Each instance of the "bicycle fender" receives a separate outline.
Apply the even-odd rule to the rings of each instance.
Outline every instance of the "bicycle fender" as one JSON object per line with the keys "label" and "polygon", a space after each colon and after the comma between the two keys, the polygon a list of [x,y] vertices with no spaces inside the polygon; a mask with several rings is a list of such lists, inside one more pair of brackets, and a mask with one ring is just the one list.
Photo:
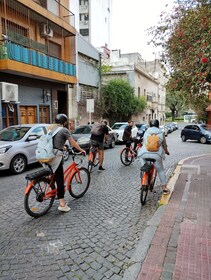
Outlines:
{"label": "bicycle fender", "polygon": [[24,192],[25,195],[27,195],[29,191],[32,187],[33,186],[33,182],[30,182],[27,186]]}
{"label": "bicycle fender", "polygon": [[148,179],[148,175],[146,171],[143,175],[142,180],[142,185],[147,185],[148,184],[148,180],[146,179]]}

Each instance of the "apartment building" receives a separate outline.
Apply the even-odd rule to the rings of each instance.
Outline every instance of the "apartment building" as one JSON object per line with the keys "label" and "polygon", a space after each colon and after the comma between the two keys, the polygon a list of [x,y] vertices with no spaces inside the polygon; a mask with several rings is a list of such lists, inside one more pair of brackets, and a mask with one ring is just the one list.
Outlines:
{"label": "apartment building", "polygon": [[1,96],[0,109],[0,129],[10,125],[21,123],[48,123],[53,121],[56,114],[61,112],[69,114],[69,105],[74,86],[77,82],[76,73],[76,30],[74,26],[75,16],[69,9],[69,0],[55,1],[57,0],[0,0],[0,34],[1,38],[0,45],[0,92]]}
{"label": "apartment building", "polygon": [[109,56],[110,52],[110,38],[111,16],[111,0],[79,0],[79,31],[82,36],[90,43],[96,48],[100,50],[105,56]]}
{"label": "apartment building", "polygon": [[[112,71],[103,76],[103,81],[105,84],[108,80],[118,78],[127,80],[134,89],[134,94],[138,97],[142,96],[146,98],[147,104],[145,110],[140,114],[132,116],[136,121],[148,123],[151,119],[155,118],[159,119],[160,123],[163,124],[165,117],[165,86],[166,80],[164,74],[165,71],[159,61],[145,62],[142,57],[139,53],[133,53],[121,54],[120,50],[113,50],[109,59],[103,61],[112,67]],[[153,68],[156,66],[156,69]]]}

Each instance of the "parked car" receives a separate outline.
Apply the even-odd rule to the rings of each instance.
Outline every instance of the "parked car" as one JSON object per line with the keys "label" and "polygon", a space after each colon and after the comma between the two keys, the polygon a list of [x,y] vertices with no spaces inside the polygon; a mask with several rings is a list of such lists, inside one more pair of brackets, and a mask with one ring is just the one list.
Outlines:
{"label": "parked car", "polygon": [[201,124],[191,124],[193,125],[188,125],[184,127],[181,131],[181,138],[184,143],[187,140],[196,140],[203,144],[207,143],[211,143],[211,130],[207,125]]}
{"label": "parked car", "polygon": [[[92,125],[80,125],[82,126],[78,126],[72,133],[72,136],[74,140],[78,143],[80,147],[88,152],[90,147],[90,143],[91,131]],[[109,135],[108,138],[108,144],[105,144],[105,148],[110,147],[110,148],[114,148],[117,137],[116,132],[113,130],[108,126]]]}
{"label": "parked car", "polygon": [[146,124],[136,124],[137,128],[138,128],[137,135],[138,136],[143,137],[143,136],[145,132],[148,128],[149,126]]}
{"label": "parked car", "polygon": [[[117,136],[117,138],[116,142],[123,142],[123,139],[122,139],[125,127],[129,124],[126,122],[116,122],[116,124],[115,122],[111,128],[116,132]],[[138,129],[135,124],[132,129],[132,137],[135,138],[137,134],[138,130]]]}
{"label": "parked car", "polygon": [[35,157],[35,150],[40,137],[47,133],[48,124],[24,124],[18,125],[10,126],[0,131],[0,170],[10,170],[14,174],[19,174],[23,172],[29,164],[33,163],[37,161]]}
{"label": "parked car", "polygon": [[169,136],[168,135],[168,129],[165,125],[161,125],[160,128],[160,130],[161,128],[164,133],[165,137]]}

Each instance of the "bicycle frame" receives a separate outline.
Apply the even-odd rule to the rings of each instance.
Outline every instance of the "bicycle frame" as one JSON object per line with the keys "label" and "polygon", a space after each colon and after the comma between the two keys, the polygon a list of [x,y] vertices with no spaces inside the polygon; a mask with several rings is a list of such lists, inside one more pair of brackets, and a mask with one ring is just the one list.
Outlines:
{"label": "bicycle frame", "polygon": [[[76,170],[80,169],[76,166],[78,165],[73,161],[64,171],[64,178],[65,190],[68,189],[69,191],[70,187],[70,182],[72,178],[71,174],[73,174]],[[28,194],[29,191],[34,184],[38,177],[34,179],[30,181],[30,182],[27,186],[24,192],[24,194]],[[57,192],[57,189],[53,189],[55,190],[50,190],[49,193],[48,191],[44,197],[46,199],[53,196],[56,196]],[[50,180],[49,186],[50,185],[55,181],[54,180],[54,173],[51,174],[47,176]],[[78,179],[76,176],[76,181],[81,181],[80,174]]]}
{"label": "bicycle frame", "polygon": [[145,171],[143,174],[142,179],[142,185],[146,185],[147,186],[152,184],[153,182],[154,177],[158,174],[156,174],[157,172],[155,168],[153,163],[151,163],[151,169],[149,171]]}

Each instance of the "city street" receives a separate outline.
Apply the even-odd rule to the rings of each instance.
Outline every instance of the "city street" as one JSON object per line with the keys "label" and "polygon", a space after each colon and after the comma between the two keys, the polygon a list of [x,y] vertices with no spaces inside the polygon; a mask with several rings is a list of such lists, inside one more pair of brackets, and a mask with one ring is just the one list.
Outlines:
{"label": "city street", "polygon": [[[7,172],[0,172],[0,178],[1,197],[0,208],[1,213],[0,220],[0,279],[10,280],[15,279],[43,279],[100,280],[110,279],[115,280],[122,279],[124,273],[130,265],[130,261],[141,238],[148,222],[156,211],[161,193],[159,182],[156,182],[156,193],[150,195],[145,206],[141,206],[139,189],[140,175],[140,166],[137,160],[128,167],[122,165],[119,155],[122,145],[118,145],[113,149],[105,150],[104,172],[98,172],[96,168],[91,174],[91,182],[89,190],[82,199],[74,200],[67,192],[65,197],[72,211],[66,213],[60,213],[57,208],[59,201],[55,201],[53,206],[47,215],[37,219],[28,216],[24,209],[23,203],[25,185],[26,187],[25,175],[40,168],[35,165],[22,174],[14,176]],[[181,127],[185,124],[179,126],[179,129],[168,135],[167,139],[170,155],[166,157],[165,165],[166,175],[170,178],[179,160],[195,155],[210,153],[210,145],[187,141],[183,143],[180,138]]]}

